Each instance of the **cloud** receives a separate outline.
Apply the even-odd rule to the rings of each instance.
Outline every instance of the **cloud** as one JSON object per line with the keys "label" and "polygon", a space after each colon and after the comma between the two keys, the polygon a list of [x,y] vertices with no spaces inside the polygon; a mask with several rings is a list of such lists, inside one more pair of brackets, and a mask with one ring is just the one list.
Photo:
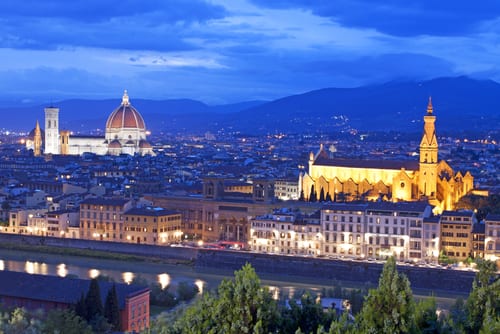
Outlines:
{"label": "cloud", "polygon": [[412,36],[423,35],[454,36],[474,32],[481,23],[498,17],[500,12],[500,2],[496,0],[483,0],[479,2],[450,0],[432,1],[423,0],[411,1],[389,0],[382,1],[366,0],[317,0],[313,1],[305,0],[251,0],[254,4],[267,8],[301,8],[323,17],[327,17],[344,26],[372,29],[394,36]]}
{"label": "cloud", "polygon": [[1,47],[35,49],[51,49],[82,46],[114,49],[141,50],[188,50],[194,47],[183,40],[194,29],[210,20],[224,17],[225,11],[223,7],[202,1],[184,1],[180,0],[166,1],[112,1],[90,0],[66,1],[58,0],[41,1],[29,0],[20,2],[4,1],[0,3],[0,43]]}

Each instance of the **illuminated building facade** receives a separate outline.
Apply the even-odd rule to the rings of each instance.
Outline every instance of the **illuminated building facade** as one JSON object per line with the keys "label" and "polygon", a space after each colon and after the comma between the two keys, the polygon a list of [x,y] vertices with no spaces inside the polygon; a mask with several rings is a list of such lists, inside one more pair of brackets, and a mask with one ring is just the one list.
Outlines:
{"label": "illuminated building facade", "polygon": [[473,225],[477,222],[474,212],[470,211],[444,211],[441,216],[440,226],[441,236],[441,250],[448,258],[455,260],[462,261],[472,256],[473,245],[472,244],[472,233]]}
{"label": "illuminated building facade", "polygon": [[321,254],[322,237],[319,212],[310,216],[304,216],[298,212],[291,212],[286,210],[282,210],[274,213],[254,218],[250,222],[250,237],[249,246],[251,250],[268,253],[281,254],[306,255],[316,256]]}
{"label": "illuminated building facade", "polygon": [[420,145],[419,161],[371,160],[347,159],[331,157],[321,144],[318,154],[310,153],[308,172],[300,176],[299,183],[306,199],[315,193],[318,199],[321,191],[328,195],[335,201],[340,198],[348,200],[373,200],[382,198],[394,201],[404,201],[427,200],[435,207],[437,212],[453,209],[454,204],[463,196],[473,189],[473,176],[469,173],[455,172],[446,162],[438,160],[438,145],[435,128],[435,116],[430,98],[424,118],[424,130]]}
{"label": "illuminated building facade", "polygon": [[[131,105],[127,91],[125,91],[121,103],[110,115],[107,120],[105,127],[105,136],[90,136],[74,135],[68,130],[59,130],[59,109],[53,107],[45,108],[44,154],[80,155],[87,152],[99,155],[114,155],[127,154],[154,155],[152,147],[147,140],[147,132],[144,120],[140,113]],[[37,126],[33,132],[35,133],[29,136],[26,141],[26,149],[33,149],[35,155],[39,155],[41,142],[35,141],[37,133],[42,131],[39,127],[37,121]]]}
{"label": "illuminated building facade", "polygon": [[489,260],[495,261],[500,264],[500,214],[488,214],[485,219],[485,258]]}
{"label": "illuminated building facade", "polygon": [[161,244],[177,243],[182,241],[183,233],[181,227],[182,221],[180,213],[155,207],[147,207],[143,208],[132,208],[124,214],[124,227],[125,241],[130,243]]}
{"label": "illuminated building facade", "polygon": [[80,203],[80,234],[83,239],[125,242],[124,231],[124,213],[132,208],[132,201],[125,199],[87,198]]}

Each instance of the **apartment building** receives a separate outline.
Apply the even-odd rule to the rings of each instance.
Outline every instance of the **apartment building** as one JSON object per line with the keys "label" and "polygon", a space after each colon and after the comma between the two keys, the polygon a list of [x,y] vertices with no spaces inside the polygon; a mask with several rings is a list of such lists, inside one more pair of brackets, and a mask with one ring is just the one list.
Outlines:
{"label": "apartment building", "polygon": [[500,260],[500,214],[488,214],[485,219],[485,239],[484,243],[485,245],[485,257],[486,259],[499,262]]}
{"label": "apartment building", "polygon": [[257,217],[250,220],[250,237],[249,246],[251,250],[268,253],[282,254],[305,255],[315,256],[321,254],[322,237],[319,213],[316,213],[309,216],[305,216],[301,213],[297,211],[293,212],[288,210],[282,209],[273,213]]}
{"label": "apartment building", "polygon": [[124,213],[124,228],[125,242],[151,244],[163,244],[176,243],[181,242],[183,234],[181,226],[182,222],[181,214],[178,212],[157,207],[144,207],[142,208],[133,208]]}
{"label": "apartment building", "polygon": [[80,226],[81,238],[88,239],[111,241],[117,241],[121,242],[125,241],[124,232],[124,213],[133,207],[132,201],[127,199],[93,198],[84,199],[80,204]]}
{"label": "apartment building", "polygon": [[474,212],[470,211],[444,211],[441,216],[440,225],[441,251],[451,259],[461,261],[471,257],[473,248],[472,243],[472,231],[473,225],[477,222]]}

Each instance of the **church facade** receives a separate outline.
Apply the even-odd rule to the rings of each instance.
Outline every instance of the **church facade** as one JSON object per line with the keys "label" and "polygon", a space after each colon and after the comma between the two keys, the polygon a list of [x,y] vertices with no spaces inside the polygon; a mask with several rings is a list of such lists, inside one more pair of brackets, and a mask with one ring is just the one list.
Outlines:
{"label": "church facade", "polygon": [[434,205],[437,212],[444,210],[452,210],[456,202],[463,196],[473,189],[473,176],[468,172],[464,173],[456,172],[443,160],[438,161],[438,145],[435,128],[435,117],[430,97],[426,113],[424,117],[424,129],[420,146],[419,161],[367,160],[335,158],[330,156],[322,144],[317,154],[310,153],[308,172],[300,175],[299,184],[306,200],[315,195],[319,200],[321,192],[326,197],[335,201],[342,200],[372,200],[383,199],[395,202],[427,199],[430,204]]}
{"label": "church facade", "polygon": [[105,136],[89,136],[73,135],[69,130],[59,130],[59,109],[53,107],[45,108],[45,131],[41,130],[38,121],[35,129],[30,134],[26,141],[26,147],[33,150],[35,157],[44,154],[79,155],[87,152],[99,155],[114,155],[127,154],[154,155],[151,144],[146,140],[147,132],[144,120],[141,115],[130,103],[126,90],[122,98],[122,102],[110,115],[107,120],[105,128]]}

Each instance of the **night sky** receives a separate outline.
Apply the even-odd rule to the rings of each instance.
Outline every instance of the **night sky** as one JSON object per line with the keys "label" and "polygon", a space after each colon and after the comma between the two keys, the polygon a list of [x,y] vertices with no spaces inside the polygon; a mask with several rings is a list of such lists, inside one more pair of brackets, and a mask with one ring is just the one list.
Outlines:
{"label": "night sky", "polygon": [[475,78],[500,80],[500,0],[467,1],[447,0],[436,1],[312,0],[115,0],[111,1],[101,0],[2,0],[0,6],[0,100],[23,100],[27,102],[81,98],[120,98],[124,89],[128,89],[131,98],[167,99],[172,98],[192,98],[211,104],[227,103],[248,100],[267,100],[324,87],[351,87],[394,80],[423,80],[437,77],[466,75]]}

